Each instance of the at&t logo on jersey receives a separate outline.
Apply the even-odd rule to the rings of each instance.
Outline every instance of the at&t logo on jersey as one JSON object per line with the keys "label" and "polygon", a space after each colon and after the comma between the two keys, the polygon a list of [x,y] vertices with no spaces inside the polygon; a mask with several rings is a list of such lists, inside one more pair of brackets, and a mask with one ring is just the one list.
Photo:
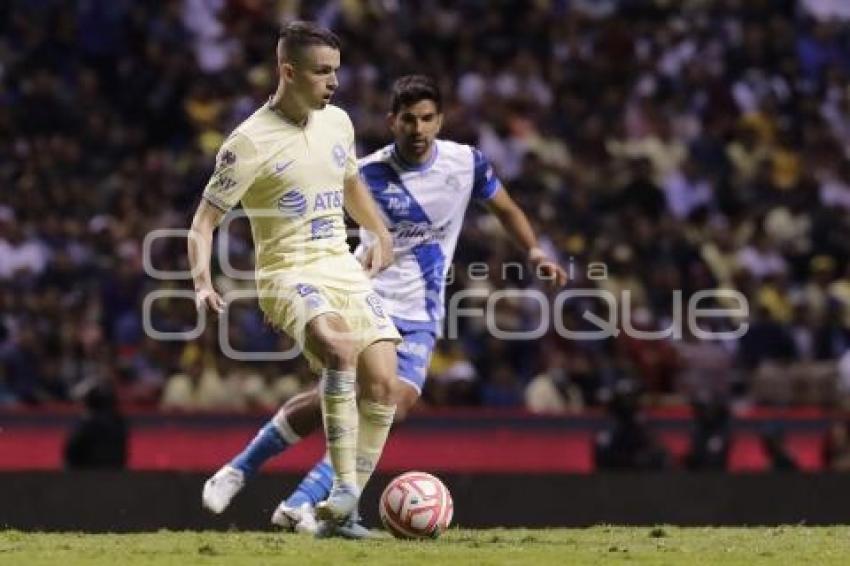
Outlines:
{"label": "at&t logo on jersey", "polygon": [[307,202],[305,196],[297,189],[293,189],[284,194],[278,201],[278,208],[283,216],[292,218],[302,216],[307,212]]}
{"label": "at&t logo on jersey", "polygon": [[315,199],[313,207],[313,211],[325,210],[342,208],[343,202],[343,194],[341,190],[335,190],[333,191],[326,191],[317,193]]}

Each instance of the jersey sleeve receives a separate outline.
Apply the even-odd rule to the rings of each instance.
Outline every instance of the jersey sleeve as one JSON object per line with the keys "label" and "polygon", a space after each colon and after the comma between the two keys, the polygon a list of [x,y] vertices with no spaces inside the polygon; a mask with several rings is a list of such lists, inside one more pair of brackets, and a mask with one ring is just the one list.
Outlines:
{"label": "jersey sleeve", "polygon": [[348,146],[346,156],[344,178],[348,179],[355,175],[359,174],[358,160],[356,154],[356,145],[354,128],[349,118],[347,121],[349,129],[349,137],[347,141]]}
{"label": "jersey sleeve", "polygon": [[490,163],[481,151],[476,148],[472,148],[474,163],[472,196],[477,199],[484,200],[488,200],[492,198],[498,190],[500,183],[496,176]]}
{"label": "jersey sleeve", "polygon": [[251,186],[258,175],[259,161],[255,146],[244,134],[234,133],[224,141],[217,155],[215,169],[203,193],[205,199],[219,209],[226,212],[236,205]]}

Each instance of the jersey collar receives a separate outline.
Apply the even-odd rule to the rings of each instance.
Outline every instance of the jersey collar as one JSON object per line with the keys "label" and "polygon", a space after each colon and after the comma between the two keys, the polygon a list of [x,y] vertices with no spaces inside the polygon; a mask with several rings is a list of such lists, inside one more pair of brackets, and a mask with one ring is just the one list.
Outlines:
{"label": "jersey collar", "polygon": [[310,123],[312,119],[312,111],[308,113],[307,118],[303,124],[298,124],[293,121],[282,112],[278,109],[272,106],[272,97],[269,98],[265,106],[269,110],[275,115],[285,122],[286,124],[299,129],[306,129]]}
{"label": "jersey collar", "polygon": [[399,152],[395,143],[392,146],[392,155],[401,168],[405,170],[422,172],[432,167],[436,160],[439,152],[437,143],[435,139],[433,146],[433,152],[429,160],[421,164],[413,164],[405,160]]}

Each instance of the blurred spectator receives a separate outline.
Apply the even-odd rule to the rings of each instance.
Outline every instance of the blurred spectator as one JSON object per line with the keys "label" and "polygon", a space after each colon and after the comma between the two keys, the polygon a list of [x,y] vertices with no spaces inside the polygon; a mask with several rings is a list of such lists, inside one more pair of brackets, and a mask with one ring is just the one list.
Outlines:
{"label": "blurred spectator", "polygon": [[517,379],[515,374],[510,367],[504,366],[498,366],[487,378],[485,382],[482,386],[481,394],[481,404],[490,407],[500,407],[504,408],[519,407],[523,405],[523,390],[522,385]]}
{"label": "blurred spectator", "polygon": [[763,433],[761,437],[762,446],[769,461],[770,471],[799,471],[799,466],[785,446],[785,437],[782,431],[778,429],[774,429]]}
{"label": "blurred spectator", "polygon": [[739,371],[735,366],[735,352],[731,349],[735,346],[728,342],[697,339],[688,327],[685,331],[684,339],[673,343],[678,361],[678,372],[676,378],[676,390],[688,398],[715,397],[725,396],[733,394],[740,379]]}
{"label": "blurred spectator", "polygon": [[739,135],[729,142],[726,149],[728,158],[733,167],[733,180],[738,187],[744,187],[755,181],[759,170],[768,159],[770,154],[768,146],[760,142],[757,132],[751,127],[741,127]]}
{"label": "blurred spectator", "polygon": [[850,471],[850,424],[845,420],[837,420],[832,423],[824,441],[823,458],[824,467],[829,470],[839,472],[846,472]]}
{"label": "blurred spectator", "polygon": [[597,435],[595,443],[595,462],[597,467],[601,469],[628,470],[657,470],[669,467],[669,456],[663,447],[657,440],[647,426],[640,414],[637,385],[629,380],[621,380],[615,387],[608,403],[608,413],[614,421],[610,429]]}
{"label": "blurred spectator", "polygon": [[675,387],[675,379],[679,364],[676,349],[670,341],[656,337],[644,338],[634,332],[648,333],[657,332],[661,330],[652,318],[651,312],[644,307],[633,311],[630,317],[630,325],[635,331],[623,332],[618,338],[618,346],[622,349],[624,356],[628,359],[641,381],[642,388],[651,395],[669,395],[674,393]]}
{"label": "blurred spectator", "polygon": [[850,348],[848,348],[838,361],[838,375],[837,386],[838,404],[843,409],[850,409]]}
{"label": "blurred spectator", "polygon": [[709,181],[699,173],[698,166],[692,158],[686,158],[680,169],[676,168],[669,173],[663,181],[664,191],[666,195],[667,205],[672,215],[678,219],[688,218],[696,209],[710,205],[713,200],[713,190]]}
{"label": "blurred spectator", "polygon": [[91,388],[84,396],[86,415],[76,426],[67,439],[64,450],[65,466],[70,469],[124,469],[127,459],[128,429],[124,418],[120,413],[114,393],[108,386],[99,385]]}
{"label": "blurred spectator", "polygon": [[198,410],[206,410],[226,408],[232,408],[241,404],[239,399],[230,395],[216,366],[203,358],[199,351],[186,350],[182,364],[184,370],[174,374],[167,379],[161,401],[160,406],[165,409]]}
{"label": "blurred spectator", "polygon": [[525,389],[525,407],[531,412],[541,414],[554,414],[573,413],[582,409],[583,403],[581,390],[570,380],[568,354],[556,349],[546,353],[546,366],[543,371],[531,379]]}
{"label": "blurred spectator", "polygon": [[21,280],[32,280],[42,274],[47,266],[48,254],[45,248],[36,237],[24,235],[24,227],[11,218],[4,222],[0,214],[0,225],[6,225],[5,229],[0,226],[0,279],[10,280],[14,278]]}
{"label": "blurred spectator", "polygon": [[738,261],[741,268],[746,271],[756,279],[761,280],[767,277],[783,275],[787,272],[787,263],[778,251],[768,235],[760,231],[754,237],[752,243],[742,248],[738,254]]}
{"label": "blurred spectator", "polygon": [[648,159],[644,158],[629,159],[630,174],[629,181],[619,193],[619,198],[612,203],[614,210],[629,211],[646,217],[656,222],[664,212],[667,206],[664,193],[653,181],[651,173],[651,165]]}
{"label": "blurred spectator", "polygon": [[448,405],[469,403],[474,393],[474,383],[476,379],[476,371],[474,366],[465,356],[461,347],[457,342],[446,340],[439,342],[434,352],[428,372],[428,378],[423,394],[426,400],[437,405]]}
{"label": "blurred spectator", "polygon": [[693,402],[695,426],[691,439],[690,451],[685,458],[685,466],[691,470],[725,470],[730,448],[730,409],[722,397],[703,395]]}

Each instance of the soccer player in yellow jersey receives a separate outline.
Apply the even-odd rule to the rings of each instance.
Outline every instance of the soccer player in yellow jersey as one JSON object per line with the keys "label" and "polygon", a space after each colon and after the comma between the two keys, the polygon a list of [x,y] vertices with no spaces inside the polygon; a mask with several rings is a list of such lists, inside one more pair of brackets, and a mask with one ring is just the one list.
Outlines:
{"label": "soccer player in yellow jersey", "polygon": [[[216,167],[193,219],[188,246],[198,306],[221,312],[226,304],[212,286],[210,268],[212,234],[226,212],[240,201],[250,220],[256,252],[256,275],[260,306],[268,320],[298,341],[311,365],[321,376],[320,387],[328,454],[335,470],[333,493],[317,510],[317,517],[335,523],[343,522],[356,510],[358,497],[381,455],[394,414],[397,331],[370,284],[366,271],[373,272],[387,267],[392,259],[392,241],[368,190],[359,178],[355,154],[353,125],[344,111],[328,103],[337,86],[336,73],[340,65],[340,45],[336,35],[309,22],[293,22],[282,31],[277,48],[279,83],[273,97],[233,131],[218,151]],[[342,207],[364,228],[376,236],[361,265],[350,253],[347,242]],[[223,478],[219,481],[239,481],[239,477]]]}

